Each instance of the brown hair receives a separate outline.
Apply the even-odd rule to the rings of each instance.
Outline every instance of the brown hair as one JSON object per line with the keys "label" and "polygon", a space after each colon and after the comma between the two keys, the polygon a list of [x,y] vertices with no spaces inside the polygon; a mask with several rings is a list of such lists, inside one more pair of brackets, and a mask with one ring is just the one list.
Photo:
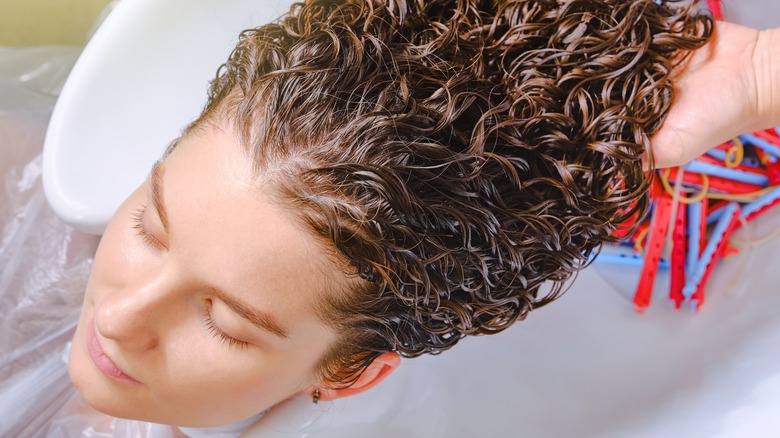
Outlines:
{"label": "brown hair", "polygon": [[321,373],[333,383],[348,384],[378,355],[391,350],[410,357],[447,350],[466,335],[498,333],[560,295],[567,280],[590,260],[618,225],[648,209],[648,179],[641,164],[652,134],[660,127],[673,99],[672,73],[689,52],[706,43],[714,22],[685,1],[624,0],[313,0],[294,5],[281,21],[242,32],[237,47],[212,83],[207,106],[199,121],[226,118],[232,122],[260,172],[273,171],[274,186],[281,202],[295,212],[361,279],[353,290],[330,295],[321,306],[324,320],[344,336],[322,362]]}

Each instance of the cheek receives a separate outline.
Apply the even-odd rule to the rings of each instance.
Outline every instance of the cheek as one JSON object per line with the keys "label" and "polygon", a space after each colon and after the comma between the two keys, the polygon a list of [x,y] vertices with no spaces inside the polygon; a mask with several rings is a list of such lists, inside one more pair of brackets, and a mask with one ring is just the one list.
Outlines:
{"label": "cheek", "polygon": [[216,405],[232,406],[228,411],[242,405],[252,409],[263,408],[292,396],[296,393],[316,383],[315,366],[324,351],[307,344],[301,344],[291,348],[251,347],[247,350],[227,347],[207,334],[204,327],[192,325],[178,327],[171,333],[166,347],[167,361],[166,374],[175,377],[167,382],[171,384],[163,398],[197,400],[197,404],[212,410],[217,409]]}
{"label": "cheek", "polygon": [[[313,383],[306,372],[294,366],[262,366],[264,361],[257,360],[254,369],[239,369],[235,367],[213,364],[208,380],[201,385],[191,381],[187,382],[188,391],[192,389],[190,400],[198,400],[197,407],[190,407],[205,416],[244,418],[254,415],[270,407],[295,395]],[[234,357],[225,358],[233,364],[242,361]],[[287,362],[294,362],[295,358],[290,357]]]}

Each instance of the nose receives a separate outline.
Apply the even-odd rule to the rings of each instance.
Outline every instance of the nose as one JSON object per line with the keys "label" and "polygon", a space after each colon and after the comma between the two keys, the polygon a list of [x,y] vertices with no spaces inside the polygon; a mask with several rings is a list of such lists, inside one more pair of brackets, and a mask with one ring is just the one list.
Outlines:
{"label": "nose", "polygon": [[152,275],[131,284],[127,284],[105,293],[100,301],[96,302],[95,315],[95,324],[100,335],[115,342],[127,351],[142,352],[154,349],[159,344],[160,339],[175,322],[177,310],[181,308],[182,295],[175,276],[161,271],[158,275]]}

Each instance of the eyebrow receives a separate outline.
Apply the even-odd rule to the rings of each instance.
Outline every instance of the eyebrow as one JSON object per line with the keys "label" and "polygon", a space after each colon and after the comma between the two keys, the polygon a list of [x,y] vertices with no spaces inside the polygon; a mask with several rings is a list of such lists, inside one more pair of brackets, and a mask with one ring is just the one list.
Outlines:
{"label": "eyebrow", "polygon": [[[256,310],[218,288],[204,284],[205,287],[215,296],[225,303],[231,310],[257,327],[285,339],[289,338],[289,332],[280,325],[273,316],[266,312]],[[165,171],[162,159],[153,165],[150,181],[152,196],[152,202],[159,216],[166,234],[168,234],[168,216],[164,201],[163,192],[163,183],[162,179]]]}
{"label": "eyebrow", "polygon": [[210,292],[226,304],[230,309],[256,326],[261,329],[269,332],[281,338],[285,339],[289,338],[289,332],[282,327],[273,316],[268,313],[254,309],[242,302],[221,290],[212,286],[206,285]]}
{"label": "eyebrow", "polygon": [[152,203],[157,211],[164,230],[166,234],[169,234],[168,221],[168,216],[163,197],[162,184],[162,178],[164,174],[164,169],[162,165],[163,161],[157,161],[153,166],[150,180],[152,199]]}

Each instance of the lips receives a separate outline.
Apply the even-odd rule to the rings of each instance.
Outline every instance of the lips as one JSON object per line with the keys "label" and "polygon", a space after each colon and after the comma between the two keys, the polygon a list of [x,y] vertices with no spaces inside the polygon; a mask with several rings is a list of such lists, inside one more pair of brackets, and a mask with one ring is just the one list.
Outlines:
{"label": "lips", "polygon": [[105,353],[100,345],[97,335],[94,321],[88,325],[87,334],[87,346],[89,354],[95,364],[99,370],[109,377],[117,381],[129,384],[139,384],[141,383],[129,376],[119,369]]}

